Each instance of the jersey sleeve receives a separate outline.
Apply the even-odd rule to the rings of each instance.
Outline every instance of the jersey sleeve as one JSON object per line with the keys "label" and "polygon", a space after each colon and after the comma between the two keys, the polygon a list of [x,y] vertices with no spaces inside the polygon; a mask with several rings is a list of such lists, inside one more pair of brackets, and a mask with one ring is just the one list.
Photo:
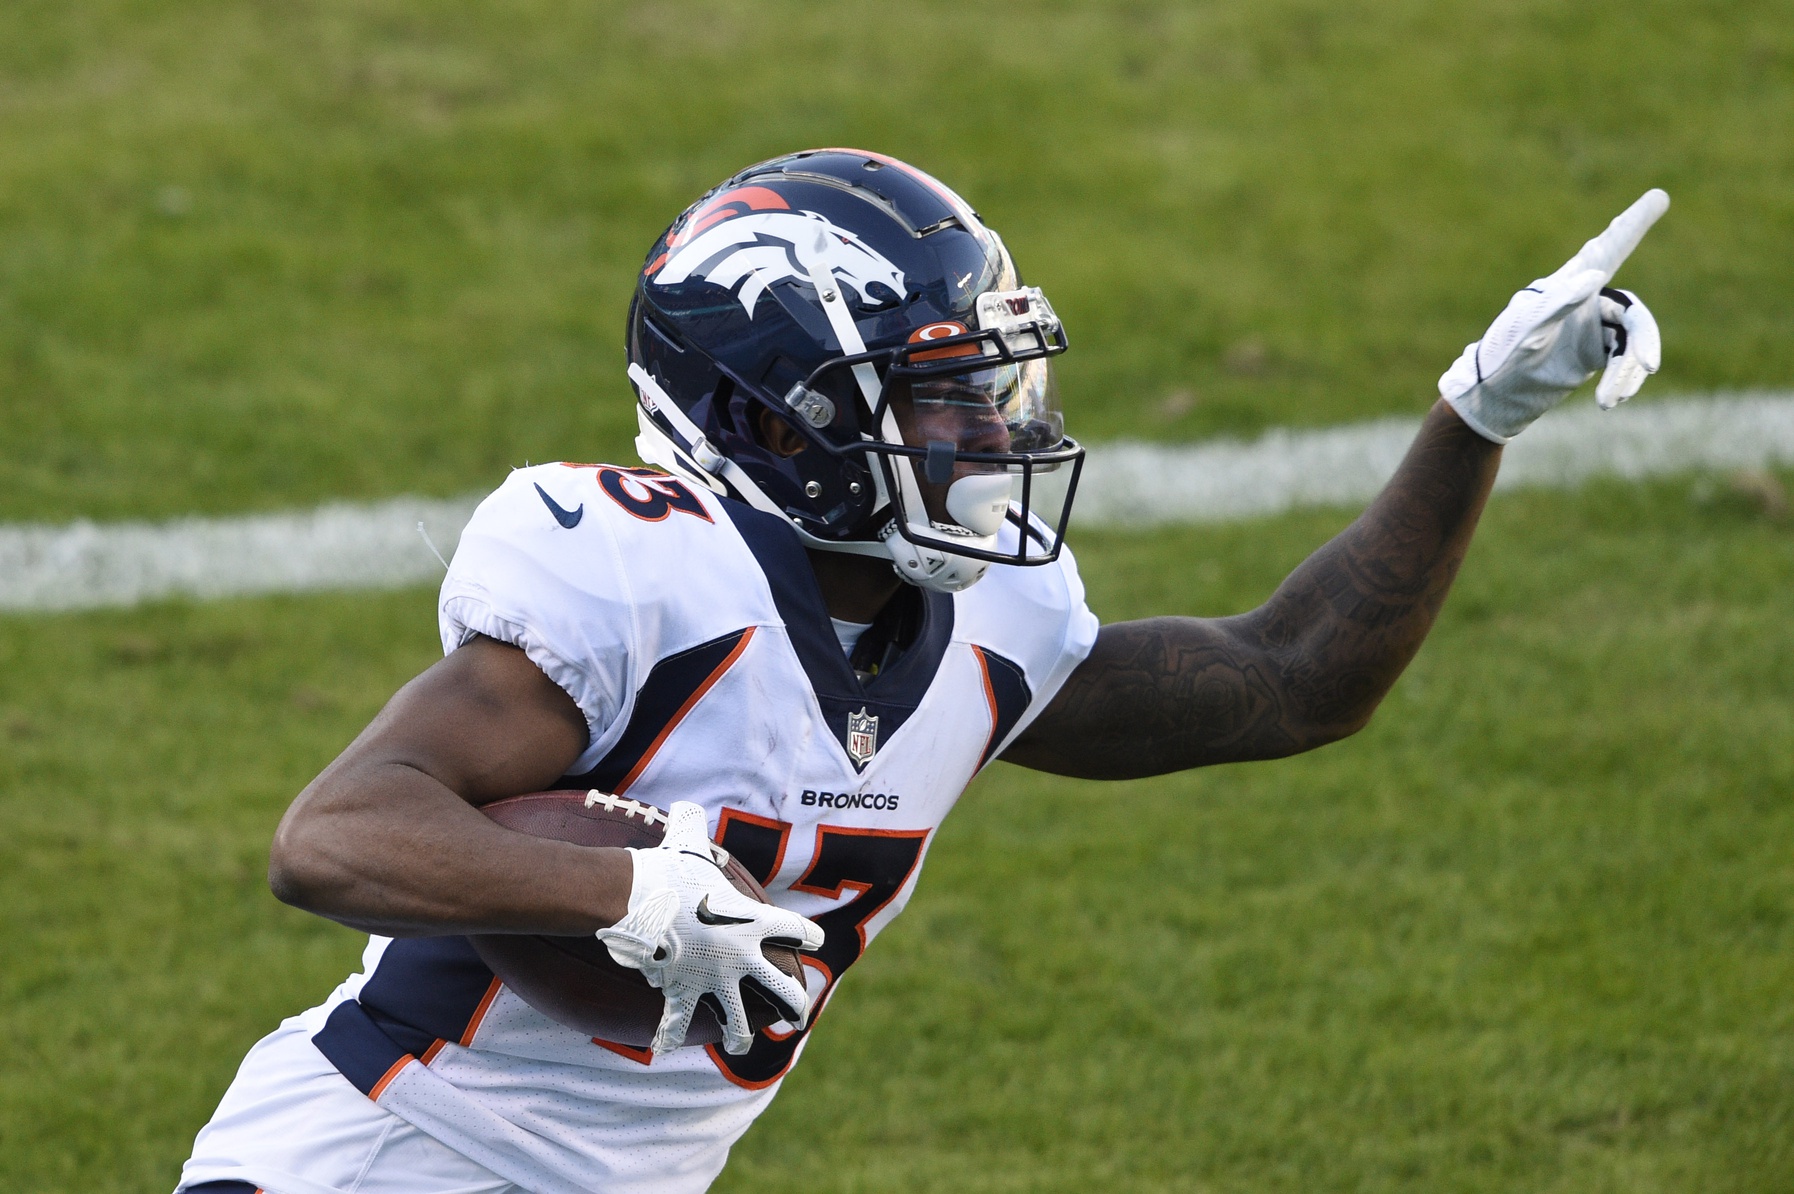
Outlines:
{"label": "jersey sleeve", "polygon": [[1054,563],[1032,567],[996,566],[978,583],[961,595],[955,635],[1002,659],[1018,672],[1025,687],[1026,707],[989,756],[994,758],[1038,717],[1093,648],[1100,623],[1088,606],[1073,552],[1064,547]]}
{"label": "jersey sleeve", "polygon": [[1084,587],[1074,558],[1069,548],[1064,548],[1057,563],[1060,580],[1064,587],[1064,631],[1051,669],[1016,731],[1024,730],[1056,695],[1074,669],[1087,658],[1094,645],[1100,626],[1099,620],[1088,606]]}
{"label": "jersey sleeve", "polygon": [[588,746],[568,773],[581,773],[595,765],[605,739],[632,692],[631,661],[636,655],[634,610],[616,543],[600,512],[591,511],[570,529],[557,519],[548,486],[554,486],[571,505],[570,486],[556,484],[555,465],[517,470],[477,508],[463,532],[439,594],[439,627],[445,655],[479,634],[518,647],[576,702],[588,724]]}
{"label": "jersey sleeve", "polygon": [[1101,624],[1088,606],[1084,588],[1073,554],[1067,546],[1052,567],[1060,591],[1061,631],[1056,648],[1051,651],[1051,665],[1044,669],[1042,678],[1025,713],[1003,743],[1004,748],[1028,727],[1053,699],[1077,666],[1083,662],[1093,648]]}

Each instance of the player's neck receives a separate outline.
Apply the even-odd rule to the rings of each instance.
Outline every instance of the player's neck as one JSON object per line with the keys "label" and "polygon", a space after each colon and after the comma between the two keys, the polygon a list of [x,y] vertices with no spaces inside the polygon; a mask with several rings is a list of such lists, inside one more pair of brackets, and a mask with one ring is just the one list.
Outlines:
{"label": "player's neck", "polygon": [[860,623],[870,623],[903,586],[888,560],[830,552],[812,550],[807,552],[830,616],[845,621]]}

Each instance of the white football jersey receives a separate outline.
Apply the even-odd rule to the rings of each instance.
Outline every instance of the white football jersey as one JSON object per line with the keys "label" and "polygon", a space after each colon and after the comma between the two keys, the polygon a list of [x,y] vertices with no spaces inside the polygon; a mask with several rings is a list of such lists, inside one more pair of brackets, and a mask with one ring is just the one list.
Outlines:
{"label": "white football jersey", "polygon": [[[800,541],[786,522],[647,469],[554,463],[518,470],[481,505],[463,534],[440,597],[440,630],[446,652],[481,634],[517,646],[574,698],[590,726],[590,743],[561,787],[598,789],[664,808],[683,798],[704,806],[715,837],[761,881],[773,902],[818,921],[828,941],[806,960],[820,1015],[840,977],[908,901],[934,834],[971,778],[1038,713],[1092,646],[1097,629],[1069,552],[1052,566],[993,567],[978,585],[954,595],[912,590],[883,617],[908,619],[907,648],[863,680],[842,651]],[[703,1190],[801,1052],[807,1034],[785,1025],[760,1032],[748,1054],[733,1058],[717,1046],[679,1049],[651,1062],[646,1051],[589,1039],[548,1019],[501,985],[462,938],[372,940],[360,974],[305,1018],[317,1047],[364,1095],[469,1158],[529,1190]],[[855,658],[869,667],[895,627],[877,624]]]}

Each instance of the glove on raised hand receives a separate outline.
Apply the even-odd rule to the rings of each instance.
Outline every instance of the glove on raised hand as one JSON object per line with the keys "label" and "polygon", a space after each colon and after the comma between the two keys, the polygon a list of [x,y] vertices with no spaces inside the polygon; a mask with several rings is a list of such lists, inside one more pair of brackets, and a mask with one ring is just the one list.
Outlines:
{"label": "glove on raised hand", "polygon": [[1666,192],[1652,188],[1558,270],[1516,293],[1480,340],[1471,344],[1439,380],[1440,393],[1472,429],[1498,443],[1506,442],[1604,367],[1596,395],[1600,407],[1610,409],[1634,394],[1660,364],[1660,336],[1653,315],[1631,292],[1607,288],[1614,274],[1670,203]]}
{"label": "glove on raised hand", "polygon": [[771,939],[814,951],[824,942],[823,929],[801,915],[745,897],[734,888],[722,870],[730,856],[708,839],[704,810],[692,801],[673,802],[662,844],[648,849],[629,849],[635,869],[627,914],[613,926],[595,933],[618,964],[637,969],[665,996],[666,1007],[650,1048],[657,1055],[683,1043],[701,996],[713,994],[725,1012],[725,1050],[733,1055],[747,1052],[753,1037],[740,991],[743,978],[752,977],[785,1004],[796,1023],[806,1022],[811,1004],[804,986],[775,967],[763,954],[762,943]]}

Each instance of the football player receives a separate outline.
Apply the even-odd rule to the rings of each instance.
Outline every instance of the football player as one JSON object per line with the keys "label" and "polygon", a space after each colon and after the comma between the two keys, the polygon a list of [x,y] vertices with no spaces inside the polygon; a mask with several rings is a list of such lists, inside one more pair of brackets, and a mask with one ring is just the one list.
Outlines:
{"label": "football player", "polygon": [[[1106,780],[1295,754],[1362,728],[1426,636],[1464,555],[1508,440],[1598,371],[1603,406],[1629,396],[1658,365],[1658,331],[1644,304],[1608,282],[1668,200],[1653,190],[1556,272],[1525,288],[1441,378],[1441,397],[1389,485],[1354,524],[1311,555],[1258,610],[1217,620],[1172,616],[1098,627],[1063,539],[1084,450],[1064,432],[1052,371],[1067,337],[1045,294],[1023,282],[1001,240],[960,197],[921,171],[877,153],[825,148],[745,169],[683,212],[648,253],[628,320],[628,371],[639,399],[641,467],[564,463],[518,469],[482,504],[465,531],[440,593],[443,659],[412,681],[294,802],[274,837],[270,882],[280,899],[371,934],[361,972],[254,1046],[194,1148],[181,1190],[280,1194],[702,1191],[780,1085],[836,983],[909,898],[936,830],[972,777],[995,758],[1059,774]],[[595,934],[664,992],[666,1011],[651,1050],[590,1039],[545,1017],[492,976],[464,935],[490,933]],[[671,810],[665,844],[652,850],[593,849],[513,833],[483,816],[482,803],[544,788],[596,789]],[[788,1005],[788,1020],[755,1033],[742,1013],[741,982],[750,976]],[[693,1007],[707,994],[728,1014],[723,1044],[681,1048]],[[773,904],[735,898],[717,865],[713,840],[757,876]],[[808,987],[770,968],[760,952],[769,937],[804,946]]]}

